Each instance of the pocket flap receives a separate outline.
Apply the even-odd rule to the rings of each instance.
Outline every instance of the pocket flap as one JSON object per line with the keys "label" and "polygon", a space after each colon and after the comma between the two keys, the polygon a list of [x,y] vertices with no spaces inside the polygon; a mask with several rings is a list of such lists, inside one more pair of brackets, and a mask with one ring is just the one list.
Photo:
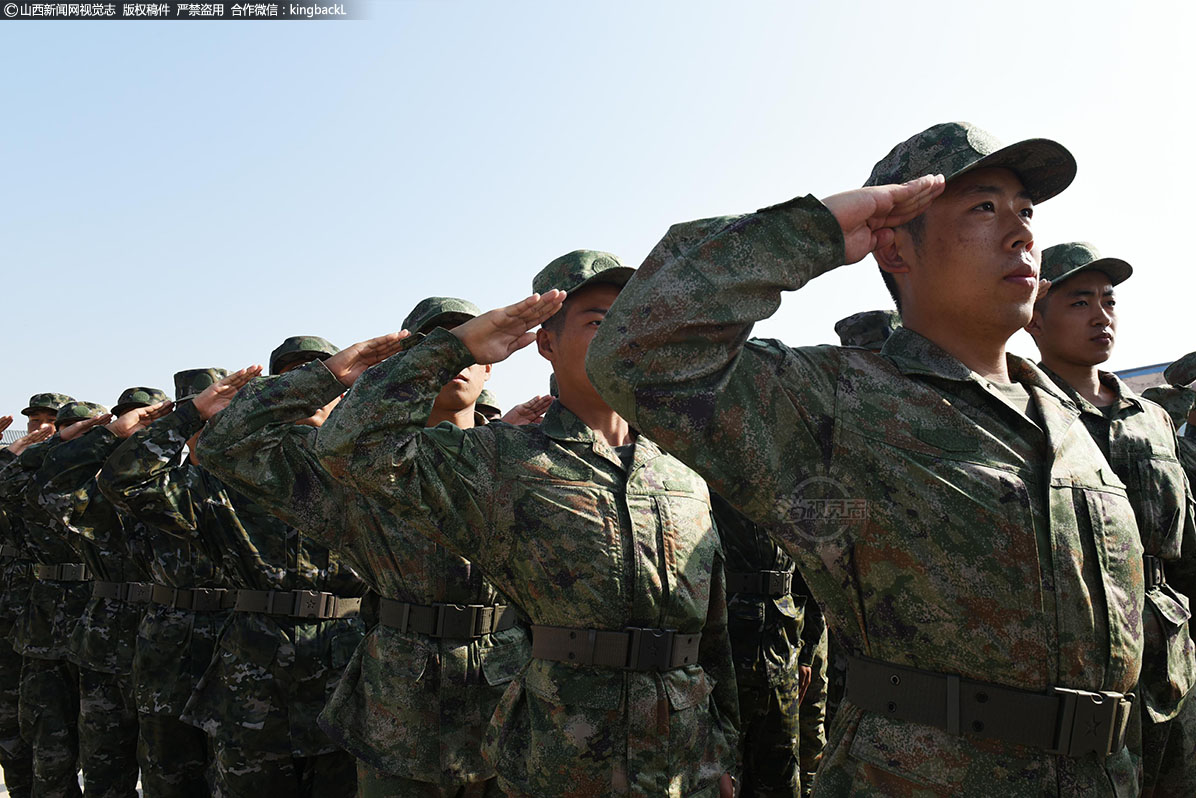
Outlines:
{"label": "pocket flap", "polygon": [[530,658],[530,645],[525,635],[521,635],[517,640],[493,646],[479,651],[482,674],[487,684],[494,686],[508,683],[514,679]]}
{"label": "pocket flap", "polygon": [[1148,602],[1155,608],[1159,615],[1173,626],[1178,627],[1186,623],[1191,617],[1188,600],[1165,584],[1148,590],[1145,595]]}
{"label": "pocket flap", "polygon": [[672,709],[676,711],[692,708],[704,704],[714,688],[714,680],[698,664],[668,671],[662,674],[666,692]]}

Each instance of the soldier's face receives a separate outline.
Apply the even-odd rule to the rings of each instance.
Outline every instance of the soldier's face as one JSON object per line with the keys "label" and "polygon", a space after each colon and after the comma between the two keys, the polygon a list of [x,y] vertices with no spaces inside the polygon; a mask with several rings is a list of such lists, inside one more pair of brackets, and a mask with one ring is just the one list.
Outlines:
{"label": "soldier's face", "polygon": [[900,275],[904,306],[922,316],[932,315],[946,327],[1004,336],[1001,341],[1029,322],[1038,286],[1040,255],[1031,232],[1032,202],[1018,177],[1008,169],[987,168],[955,178],[925,212],[921,242],[914,242],[909,234],[901,231],[900,245],[908,270]]}
{"label": "soldier's face", "polygon": [[1117,322],[1114,289],[1108,277],[1098,270],[1081,273],[1052,288],[1035,309],[1032,319],[1026,329],[1034,337],[1046,364],[1059,363],[1084,366],[1095,366],[1108,360],[1114,348]]}
{"label": "soldier's face", "polygon": [[38,409],[34,409],[28,417],[27,424],[27,433],[31,433],[35,431],[45,424],[54,424],[56,417],[56,413],[50,410]]}
{"label": "soldier's face", "polygon": [[541,354],[552,363],[561,396],[578,397],[582,394],[597,398],[585,368],[585,360],[589,345],[622,287],[613,284],[599,283],[584,288],[576,294],[571,294],[560,312],[565,314],[564,319],[550,330],[542,329],[537,340]]}

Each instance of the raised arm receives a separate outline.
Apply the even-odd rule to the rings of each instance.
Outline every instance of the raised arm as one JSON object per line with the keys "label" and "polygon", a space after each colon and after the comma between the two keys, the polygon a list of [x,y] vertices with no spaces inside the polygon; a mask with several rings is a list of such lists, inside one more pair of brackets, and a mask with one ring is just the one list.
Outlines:
{"label": "raised arm", "polygon": [[822,202],[809,196],[743,216],[711,219],[674,226],[651,253],[613,305],[589,349],[587,364],[592,383],[619,414],[703,475],[713,488],[759,523],[779,523],[783,502],[828,459],[840,354],[832,347],[788,348],[776,342],[748,341],[752,325],[776,312],[782,292],[800,288],[810,280],[845,263],[852,263],[892,239],[891,227],[917,216],[942,189],[942,179],[927,177],[903,185],[861,189],[834,196]]}
{"label": "raised arm", "polygon": [[114,506],[100,493],[96,483],[96,477],[106,459],[119,444],[121,440],[103,426],[90,428],[80,436],[60,444],[46,458],[34,479],[37,490],[37,501],[56,526],[94,540],[97,534],[110,534],[122,528]]}

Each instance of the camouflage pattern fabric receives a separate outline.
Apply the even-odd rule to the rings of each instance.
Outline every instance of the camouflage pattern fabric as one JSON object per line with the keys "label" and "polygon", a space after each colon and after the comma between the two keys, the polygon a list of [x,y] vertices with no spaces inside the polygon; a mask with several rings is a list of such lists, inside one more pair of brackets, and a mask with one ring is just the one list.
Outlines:
{"label": "camouflage pattern fabric", "polygon": [[[364,588],[352,571],[322,547],[314,545],[266,511],[230,489],[204,469],[187,462],[179,464],[186,441],[203,426],[193,405],[188,402],[121,443],[106,462],[99,481],[106,492],[116,495],[147,523],[199,546],[217,560],[233,587],[262,590],[318,590],[345,596],[361,595]],[[317,756],[338,749],[315,722],[350,653],[362,637],[362,622],[357,617],[323,621],[299,621],[258,613],[232,612],[213,657],[184,709],[183,718],[216,737],[216,755],[224,748],[238,747],[240,755],[285,753],[295,757]]]}
{"label": "camouflage pattern fabric", "polygon": [[1148,588],[1143,616],[1144,643],[1142,671],[1137,692],[1143,717],[1141,724],[1141,749],[1144,792],[1153,791],[1161,769],[1188,768],[1191,784],[1196,786],[1196,761],[1187,756],[1182,763],[1164,763],[1168,732],[1162,727],[1176,717],[1196,684],[1196,645],[1191,638],[1189,600],[1196,592],[1196,564],[1180,556],[1184,550],[1196,552],[1196,507],[1178,455],[1173,428],[1165,410],[1141,399],[1113,373],[1099,372],[1100,381],[1117,396],[1112,409],[1096,407],[1058,375],[1040,363],[1040,367],[1080,409],[1082,421],[1103,452],[1116,474],[1124,482],[1136,517],[1144,551],[1166,561],[1166,583]]}
{"label": "camouflage pattern fabric", "polygon": [[[231,404],[209,422],[200,439],[199,450],[204,465],[229,485],[344,558],[380,597],[421,605],[436,603],[491,605],[508,603],[471,563],[430,541],[397,516],[364,500],[358,493],[333,479],[317,462],[314,451],[316,428],[294,424],[343,392],[343,386],[320,364],[309,364],[277,378],[260,378],[243,387]],[[525,630],[517,627],[470,641],[434,638],[378,624],[358,647],[320,719],[331,737],[379,774],[422,790],[416,783],[430,784],[451,794],[461,785],[491,779],[494,771],[481,757],[481,741],[499,699],[531,654]]]}
{"label": "camouflage pattern fabric", "polygon": [[1191,795],[1196,781],[1196,700],[1189,696],[1174,719],[1167,723],[1153,725],[1153,732],[1145,741],[1147,750],[1158,747],[1159,753],[1153,758],[1160,762],[1159,768],[1153,775],[1152,781],[1144,786],[1141,794],[1142,798],[1167,798]]}
{"label": "camouflage pattern fabric", "polygon": [[39,798],[78,798],[81,794],[78,783],[79,738],[78,734],[79,692],[79,674],[77,666],[67,661],[26,657],[23,663],[19,710],[21,733],[32,747],[33,777],[33,795]]}
{"label": "camouflage pattern fabric", "polygon": [[147,715],[139,712],[139,734],[137,759],[141,769],[141,784],[145,798],[209,798],[212,794],[211,782],[213,757],[210,738],[201,730],[168,715]]}
{"label": "camouflage pattern fabric", "polygon": [[1164,377],[1168,383],[1178,386],[1186,386],[1196,381],[1196,352],[1189,352],[1169,365],[1164,372]]}
{"label": "camouflage pattern fabric", "polygon": [[82,769],[85,795],[107,798],[136,798],[138,775],[137,748],[138,742],[138,717],[133,698],[132,675],[106,673],[79,668],[79,709],[78,724],[80,764]]}
{"label": "camouflage pattern fabric", "polygon": [[217,738],[215,742],[216,773],[214,795],[218,798],[353,798],[356,794],[356,767],[353,757],[345,751],[335,751],[313,756],[293,756],[283,752],[249,749],[227,739]]}
{"label": "camouflage pattern fabric", "polygon": [[269,361],[269,374],[277,374],[293,364],[306,362],[315,359],[323,360],[340,351],[338,347],[320,336],[290,336],[272,351]]}
{"label": "camouflage pattern fabric", "polygon": [[843,346],[854,346],[867,348],[875,351],[880,349],[884,342],[901,323],[900,313],[890,310],[875,310],[856,313],[838,321],[833,327]]}
{"label": "camouflage pattern fabric", "polygon": [[[805,597],[788,594],[779,597],[727,591],[727,622],[735,668],[740,714],[740,754],[743,764],[739,779],[743,798],[785,796],[795,798],[799,793],[798,743],[799,725],[798,699],[799,691],[798,670],[805,616]],[[723,548],[728,574],[773,571],[793,574],[793,562],[763,529],[746,518],[715,493],[710,499]]]}
{"label": "camouflage pattern fabric", "polygon": [[[749,340],[750,325],[776,312],[781,295],[844,263],[843,237],[837,220],[817,199],[808,196],[752,214],[674,225],[616,300],[589,349],[590,379],[607,401],[631,423],[706,477],[712,488],[775,536],[795,560],[832,631],[850,654],[1044,693],[1051,686],[1123,692],[1133,689],[1142,663],[1143,548],[1124,488],[1079,420],[1079,411],[1031,362],[1008,355],[1009,374],[1031,394],[1036,420],[1029,420],[959,361],[908,327],[896,329],[880,352],[830,346],[791,348],[775,341]],[[862,711],[847,698],[836,718],[815,784],[815,796],[890,795],[1113,796],[1133,790],[1133,761],[1125,748],[1105,759],[1092,754],[1072,758]]]}
{"label": "camouflage pattern fabric", "polygon": [[[532,659],[497,707],[484,748],[507,795],[716,796],[721,773],[735,769],[737,704],[726,622],[721,549],[712,522],[707,488],[698,477],[643,436],[635,442],[630,467],[597,434],[557,402],[539,425],[518,426],[496,423],[464,431],[448,423],[423,428],[440,387],[475,359],[454,335],[438,328],[405,351],[366,371],[320,430],[315,443],[321,462],[333,475],[480,567],[490,581],[525,611],[533,623],[565,627],[619,630],[629,627],[670,628],[700,636],[699,663],[658,673],[586,666]],[[337,380],[326,374],[329,393]]]}
{"label": "camouflage pattern fabric", "polygon": [[21,736],[19,720],[19,705],[22,659],[21,655],[14,651],[7,640],[0,639],[0,766],[3,770],[4,783],[11,798],[28,798],[31,792],[33,778],[31,749]]}
{"label": "camouflage pattern fabric", "polygon": [[359,760],[357,771],[358,792],[356,798],[505,798],[495,778],[452,786],[443,786],[424,781],[415,781],[378,770]]}
{"label": "camouflage pattern fabric", "polygon": [[57,412],[59,408],[68,403],[76,401],[74,398],[64,394],[54,393],[41,393],[30,396],[29,405],[21,411],[23,415],[30,416],[34,410],[47,410]]}
{"label": "camouflage pattern fabric", "polygon": [[812,794],[814,777],[826,742],[826,707],[828,680],[827,675],[827,653],[828,633],[825,625],[819,625],[820,633],[819,639],[812,647],[813,652],[811,662],[812,674],[811,683],[799,707],[799,758],[801,795],[806,798]]}

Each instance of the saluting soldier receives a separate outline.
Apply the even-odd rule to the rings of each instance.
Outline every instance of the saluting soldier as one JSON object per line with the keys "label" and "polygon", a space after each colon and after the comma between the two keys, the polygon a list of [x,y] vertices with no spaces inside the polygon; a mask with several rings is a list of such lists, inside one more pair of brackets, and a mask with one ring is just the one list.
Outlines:
{"label": "saluting soldier", "polygon": [[[358,362],[359,346],[276,377],[251,381],[204,429],[198,449],[205,466],[238,491],[344,558],[377,595],[376,624],[358,647],[319,721],[330,735],[357,758],[360,798],[477,798],[500,795],[492,767],[481,758],[481,741],[499,699],[531,654],[525,624],[518,623],[517,612],[471,562],[426,539],[405,520],[332,478],[315,459],[316,428],[295,423],[337,399],[346,387],[332,374],[346,362]],[[489,367],[472,367],[450,375],[440,384],[426,423],[430,428],[442,423],[467,430],[482,422],[474,408],[489,374]],[[452,297],[432,297],[417,303],[402,325],[417,336],[455,327],[481,313],[473,303]],[[389,352],[402,345],[396,335]]]}
{"label": "saluting soldier", "polygon": [[[1029,322],[1039,287],[1039,260],[1030,222],[1037,205],[1062,191],[1075,177],[1075,161],[1062,145],[1038,138],[1005,147],[974,125],[950,123],[933,126],[897,146],[874,169],[865,187],[819,200],[810,195],[750,214],[674,225],[614,304],[590,351],[590,375],[604,397],[635,426],[706,477],[714,489],[784,542],[849,656],[847,691],[814,785],[814,796],[893,795],[1111,796],[1131,794],[1136,772],[1123,736],[1142,659],[1143,549],[1124,484],[1110,470],[1070,399],[1032,363],[1007,353],[1006,341]],[[878,352],[829,346],[791,348],[776,341],[750,340],[751,326],[777,311],[782,293],[873,252],[903,320]]]}
{"label": "saluting soldier", "polygon": [[[598,397],[584,372],[584,351],[631,270],[611,254],[581,250],[554,260],[532,281],[536,296],[465,322],[451,331],[436,328],[382,363],[389,335],[362,348],[363,367],[338,362],[332,376],[352,388],[314,442],[322,464],[337,478],[475,565],[530,617],[533,655],[497,707],[484,749],[507,796],[715,796],[730,793],[737,740],[737,702],[726,625],[722,554],[712,520],[707,488],[693,472],[633,430]],[[498,362],[533,341],[552,365],[561,393],[537,425],[490,424],[466,430],[450,424],[426,427],[443,384],[465,371]],[[336,380],[325,377],[329,395],[336,390]]]}

